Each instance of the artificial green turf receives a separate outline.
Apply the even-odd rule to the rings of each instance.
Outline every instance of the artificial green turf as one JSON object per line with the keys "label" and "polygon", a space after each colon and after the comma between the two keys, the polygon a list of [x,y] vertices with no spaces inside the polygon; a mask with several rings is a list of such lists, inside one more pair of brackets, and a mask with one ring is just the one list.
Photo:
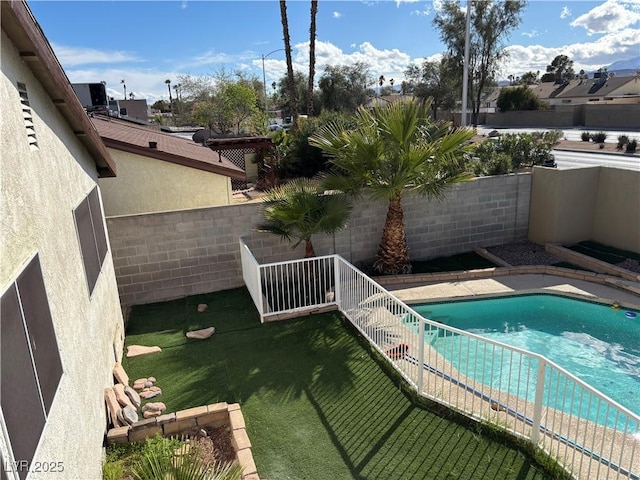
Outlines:
{"label": "artificial green turf", "polygon": [[496,265],[483,257],[474,252],[465,252],[465,253],[444,257],[440,257],[428,260],[420,261],[412,261],[412,273],[416,274],[454,271],[458,271],[496,267]]}
{"label": "artificial green turf", "polygon": [[[268,480],[419,479],[549,479],[517,450],[414,405],[381,369],[337,313],[261,325],[248,293],[244,288],[176,301],[133,308],[127,331],[126,344],[159,345],[163,352],[124,361],[124,367],[132,379],[154,375],[163,392],[156,400],[163,401],[171,411],[223,401],[241,404],[260,477]],[[203,341],[184,338],[185,331],[211,325],[216,326],[215,336]],[[197,303],[207,303],[210,307],[203,313],[196,313]]]}

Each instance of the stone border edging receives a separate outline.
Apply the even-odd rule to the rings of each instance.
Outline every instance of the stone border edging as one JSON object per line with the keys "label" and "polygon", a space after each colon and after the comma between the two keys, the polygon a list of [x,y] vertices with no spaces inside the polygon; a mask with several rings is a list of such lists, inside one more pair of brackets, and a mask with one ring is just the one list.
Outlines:
{"label": "stone border edging", "polygon": [[378,283],[384,287],[391,285],[413,284],[422,282],[426,283],[461,280],[490,278],[510,275],[531,274],[545,274],[580,280],[615,287],[636,295],[640,295],[640,286],[628,285],[618,278],[614,278],[608,275],[597,273],[552,266],[513,266],[511,267],[496,267],[464,271],[444,272],[426,274],[394,275],[372,278]]}
{"label": "stone border edging", "polygon": [[223,402],[204,406],[200,406],[139,421],[130,426],[111,428],[107,433],[107,444],[140,442],[152,437],[159,433],[163,436],[175,436],[190,430],[195,427],[216,426],[228,425],[232,433],[231,440],[236,454],[236,458],[242,469],[242,480],[259,480],[256,466],[253,459],[252,448],[246,429],[244,418],[238,403],[230,404]]}
{"label": "stone border edging", "polygon": [[551,244],[549,243],[544,246],[546,251],[574,264],[600,273],[612,275],[628,280],[636,282],[640,281],[640,275],[623,268],[617,266],[575,251],[569,249],[558,244]]}

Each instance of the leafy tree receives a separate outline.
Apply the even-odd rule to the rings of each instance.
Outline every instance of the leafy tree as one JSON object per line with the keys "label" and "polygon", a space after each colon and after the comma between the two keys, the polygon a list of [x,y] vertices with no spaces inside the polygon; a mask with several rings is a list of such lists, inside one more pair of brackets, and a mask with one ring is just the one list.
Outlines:
{"label": "leafy tree", "polygon": [[573,61],[569,59],[569,57],[565,55],[558,55],[553,60],[546,68],[546,73],[541,77],[541,82],[552,82],[561,83],[575,79],[575,73],[573,69]]}
{"label": "leafy tree", "polygon": [[[475,169],[475,173],[479,175],[492,175],[512,172],[522,167],[530,167],[536,165],[541,165],[553,159],[552,150],[557,142],[562,136],[562,131],[549,131],[520,134],[506,134],[494,140],[488,140],[478,144],[473,155],[479,162]],[[505,163],[506,158],[510,159],[510,164]]]}
{"label": "leafy tree", "polygon": [[465,128],[455,130],[446,122],[435,122],[430,119],[430,102],[412,100],[396,102],[370,110],[360,106],[356,114],[356,129],[344,130],[341,125],[328,124],[308,140],[311,144],[320,148],[330,155],[330,161],[335,168],[334,173],[326,177],[326,188],[352,194],[362,193],[363,189],[374,198],[388,200],[388,211],[374,269],[383,274],[411,273],[403,216],[402,198],[408,192],[414,192],[422,196],[442,198],[445,190],[449,185],[468,179],[469,175],[464,172],[465,154],[472,148],[467,144],[474,134],[473,130]]}
{"label": "leafy tree", "polygon": [[309,70],[307,94],[307,114],[311,117],[314,113],[314,100],[313,96],[314,88],[315,64],[315,51],[316,29],[316,19],[318,7],[318,3],[317,0],[311,0],[311,9],[310,32],[309,63]]}
{"label": "leafy tree", "polygon": [[281,21],[282,23],[284,43],[287,68],[287,77],[288,81],[287,86],[290,101],[289,105],[292,119],[292,127],[295,131],[298,113],[297,108],[297,94],[294,81],[294,73],[292,59],[290,38],[288,24],[286,4],[286,0],[280,0]]}
{"label": "leafy tree", "polygon": [[353,65],[348,66],[344,65],[327,66],[319,81],[320,96],[322,108],[327,110],[348,113],[354,113],[359,106],[366,103],[371,93],[368,87],[372,82],[372,77],[369,70],[369,64],[358,62]]}
{"label": "leafy tree", "polygon": [[239,83],[232,83],[223,87],[220,93],[222,107],[229,117],[229,121],[236,127],[236,133],[240,134],[244,122],[252,116],[257,110],[257,96],[255,90]]}
{"label": "leafy tree", "polygon": [[535,72],[531,71],[528,71],[521,76],[519,82],[520,85],[535,85],[539,83],[540,81],[539,71]]}
{"label": "leafy tree", "polygon": [[403,82],[403,93],[411,93],[420,99],[432,98],[431,108],[435,120],[437,117],[437,111],[446,109],[449,110],[455,107],[456,99],[461,83],[453,65],[451,57],[445,56],[439,62],[435,61],[424,61],[421,67],[411,63],[404,72],[405,78],[405,82]]}
{"label": "leafy tree", "polygon": [[[294,75],[294,87],[296,94],[297,108],[295,109],[299,112],[308,112],[308,79],[306,75],[295,70]],[[283,111],[286,116],[291,116],[292,114],[288,85],[288,77],[284,75],[278,82],[278,88],[279,96],[275,102]],[[321,106],[318,96],[315,91],[312,91],[311,98],[313,105],[313,111],[320,112]]]}
{"label": "leafy tree", "polygon": [[515,110],[517,111],[532,110],[538,110],[545,109],[546,105],[540,100],[528,86],[522,85],[523,86],[511,87],[505,87],[501,89],[497,101],[497,107],[499,111],[503,112]]}
{"label": "leafy tree", "polygon": [[[469,93],[473,110],[473,122],[476,123],[482,97],[488,84],[494,79],[499,62],[507,56],[504,42],[509,36],[510,32],[521,23],[521,15],[526,5],[527,1],[505,0],[501,1],[485,0],[475,0],[472,4],[470,32],[469,81]],[[435,15],[433,23],[440,31],[440,37],[447,47],[449,55],[454,59],[458,74],[461,78],[463,70],[465,43],[465,11],[461,9],[459,0],[444,0],[441,10]]]}
{"label": "leafy tree", "polygon": [[292,248],[296,248],[301,242],[305,244],[305,258],[316,257],[312,242],[312,235],[320,233],[333,234],[346,226],[352,209],[352,205],[348,197],[341,193],[325,194],[324,189],[319,181],[304,178],[295,180],[269,191],[264,199],[263,208],[265,222],[259,225],[256,229],[274,234],[289,242],[293,242]]}
{"label": "leafy tree", "polygon": [[170,111],[170,109],[167,101],[162,100],[158,100],[152,104],[151,107],[152,109],[160,111],[161,113],[165,113]]}

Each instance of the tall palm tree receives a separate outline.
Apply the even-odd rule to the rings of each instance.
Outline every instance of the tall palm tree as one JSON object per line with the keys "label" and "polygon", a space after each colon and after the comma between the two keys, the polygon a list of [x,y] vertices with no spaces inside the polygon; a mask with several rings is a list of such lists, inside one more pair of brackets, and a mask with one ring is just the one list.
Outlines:
{"label": "tall palm tree", "polygon": [[169,102],[171,108],[172,106],[172,100],[171,85],[171,81],[170,79],[166,79],[164,83],[167,84],[169,95]]}
{"label": "tall palm tree", "polygon": [[471,178],[464,170],[464,156],[472,148],[468,142],[474,135],[473,130],[467,128],[454,130],[448,123],[432,121],[429,116],[430,102],[409,100],[392,103],[372,110],[361,107],[356,114],[357,127],[352,130],[344,131],[339,124],[329,123],[308,139],[310,144],[320,148],[330,155],[335,172],[326,177],[325,188],[358,195],[364,191],[372,197],[388,201],[388,209],[381,241],[374,266],[375,270],[383,274],[398,274],[411,272],[403,215],[402,198],[407,192],[414,192],[420,196],[442,199],[447,186]]}
{"label": "tall palm tree", "polygon": [[292,130],[296,129],[297,118],[298,114],[297,109],[297,94],[295,84],[293,67],[292,62],[291,48],[288,24],[286,4],[286,0],[280,0],[280,7],[285,51],[287,66],[287,84],[289,97],[290,111],[292,122]]}
{"label": "tall palm tree", "polygon": [[314,108],[313,101],[314,80],[315,70],[315,50],[316,28],[316,19],[318,7],[318,3],[317,0],[311,0],[311,10],[310,33],[309,62],[308,90],[307,93],[307,114],[312,117]]}
{"label": "tall palm tree", "polygon": [[289,242],[293,242],[292,248],[296,248],[301,242],[305,244],[305,258],[315,257],[315,253],[311,239],[312,235],[320,233],[332,234],[345,227],[350,215],[352,208],[351,202],[347,196],[341,193],[325,194],[319,181],[302,178],[293,181],[269,191],[265,197],[263,207],[265,222],[258,226],[258,230],[274,234]]}

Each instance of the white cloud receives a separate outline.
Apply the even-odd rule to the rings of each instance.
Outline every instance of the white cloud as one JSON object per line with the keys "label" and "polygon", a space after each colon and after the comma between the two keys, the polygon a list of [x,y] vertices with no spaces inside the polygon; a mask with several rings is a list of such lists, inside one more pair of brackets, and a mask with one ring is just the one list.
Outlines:
{"label": "white cloud", "polygon": [[334,11],[332,15],[334,17],[332,18],[338,19],[342,17],[343,15],[343,14],[337,11]]}
{"label": "white cloud", "polygon": [[420,0],[395,0],[396,2],[396,6],[399,7],[403,3],[416,3]]}
{"label": "white cloud", "polygon": [[538,31],[534,29],[530,32],[524,32],[520,35],[530,38],[533,38],[539,36],[539,35]]}
{"label": "white cloud", "polygon": [[133,54],[128,52],[118,51],[110,51],[79,47],[71,47],[52,43],[52,47],[60,63],[66,67],[72,67],[80,65],[116,63],[127,62],[134,62],[140,60]]}
{"label": "white cloud", "polygon": [[509,56],[502,65],[501,72],[504,77],[510,74],[519,75],[529,70],[544,72],[555,56],[560,55],[567,55],[574,63],[574,70],[578,71],[582,69],[590,71],[609,65],[617,60],[637,56],[638,45],[640,44],[640,30],[627,28],[617,32],[604,35],[593,42],[571,44],[558,47],[548,47],[540,45],[513,45],[508,48]]}
{"label": "white cloud", "polygon": [[206,64],[217,64],[229,62],[231,58],[227,54],[219,52],[215,52],[210,50],[198,56],[193,58],[193,64],[199,65]]}
{"label": "white cloud", "polygon": [[182,0],[181,5],[181,9],[186,9],[188,5],[188,4],[187,0]]}
{"label": "white cloud", "polygon": [[560,18],[563,19],[564,19],[571,16],[571,10],[567,7],[569,6],[564,6],[560,14]]}
{"label": "white cloud", "polygon": [[576,18],[571,22],[571,26],[575,27],[577,26],[584,27],[589,35],[596,33],[606,33],[618,31],[634,24],[640,20],[640,13],[637,8],[638,2],[626,2],[622,3],[617,0],[608,0],[603,3],[595,7],[588,12]]}
{"label": "white cloud", "polygon": [[428,3],[425,3],[425,4],[422,9],[422,10],[417,9],[412,11],[410,15],[422,16],[426,16],[430,15],[431,11],[431,9]]}

